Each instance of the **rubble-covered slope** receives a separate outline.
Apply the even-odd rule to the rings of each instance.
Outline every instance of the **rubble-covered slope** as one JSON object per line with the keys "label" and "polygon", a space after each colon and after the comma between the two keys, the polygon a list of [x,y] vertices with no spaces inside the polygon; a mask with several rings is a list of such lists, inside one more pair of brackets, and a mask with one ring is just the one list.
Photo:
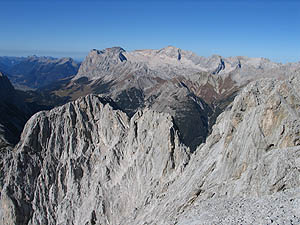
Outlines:
{"label": "rubble-covered slope", "polygon": [[[201,145],[191,157],[191,159],[182,176],[171,185],[160,203],[141,212],[139,220],[133,221],[127,221],[127,223],[138,224],[142,221],[147,221],[151,224],[172,224],[189,216],[189,210],[195,209],[195,205],[202,205],[208,200],[221,198],[223,203],[233,198],[242,197],[246,198],[253,197],[257,198],[290,189],[299,188],[300,184],[300,145],[299,141],[300,123],[299,117],[300,107],[299,87],[300,81],[298,76],[285,81],[280,81],[271,79],[256,81],[247,86],[235,99],[230,108],[219,116],[211,134],[205,144]],[[300,216],[295,211],[290,214],[280,214],[276,223],[286,216],[299,222]],[[211,224],[206,221],[197,221],[201,224]],[[150,213],[156,215],[155,217],[147,217]],[[299,196],[295,195],[294,199],[299,200]],[[289,206],[295,208],[300,204]],[[213,216],[218,214],[212,211]]]}

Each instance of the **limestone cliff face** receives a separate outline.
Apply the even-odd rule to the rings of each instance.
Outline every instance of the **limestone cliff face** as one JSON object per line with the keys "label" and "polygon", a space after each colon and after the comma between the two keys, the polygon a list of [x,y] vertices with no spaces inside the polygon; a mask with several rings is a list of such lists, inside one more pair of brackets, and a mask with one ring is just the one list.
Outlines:
{"label": "limestone cliff face", "polygon": [[[170,114],[146,109],[137,112],[130,118],[117,108],[116,104],[110,98],[90,95],[49,111],[40,112],[31,118],[26,125],[21,140],[7,160],[10,164],[4,166],[5,175],[1,192],[0,211],[1,224],[164,224],[209,224],[213,223],[226,224],[243,223],[227,216],[231,211],[238,212],[242,206],[238,202],[248,201],[265,206],[262,212],[269,212],[278,208],[268,203],[274,201],[288,211],[287,215],[282,211],[271,221],[281,224],[292,221],[295,225],[300,222],[300,215],[296,209],[300,207],[299,187],[300,183],[300,114],[300,79],[298,74],[288,80],[280,81],[273,79],[266,79],[253,82],[243,89],[230,106],[218,118],[208,139],[191,154],[188,148],[181,143],[177,129]],[[270,223],[250,207],[249,218],[243,218],[250,223]],[[233,207],[232,211],[224,209],[228,206]],[[218,207],[212,204],[220,203]]]}
{"label": "limestone cliff face", "polygon": [[121,224],[123,219],[134,217],[137,209],[150,203],[155,193],[179,177],[189,160],[188,148],[180,145],[176,128],[169,115],[147,110],[138,112],[131,120],[122,112],[113,108],[113,103],[110,99],[93,96],[89,96],[47,112],[41,112],[32,117],[26,125],[20,142],[13,153],[12,162],[7,180],[1,195],[1,224]]}
{"label": "limestone cliff face", "polygon": [[[179,220],[184,222],[190,216],[189,211],[193,209],[203,216],[199,210],[203,207],[202,202],[212,198],[215,205],[219,198],[226,199],[260,197],[289,189],[300,188],[300,146],[299,139],[300,123],[299,116],[300,106],[299,87],[300,81],[298,75],[289,80],[279,81],[270,79],[257,81],[250,84],[237,96],[230,108],[219,116],[211,134],[208,138],[206,143],[200,146],[194,154],[180,179],[173,183],[162,202],[165,206],[161,212],[159,219],[152,218],[152,224],[172,224]],[[299,194],[291,198],[297,199],[298,203],[285,203],[284,207],[291,209],[299,208]],[[289,218],[294,218],[297,224],[300,220],[300,214],[295,210]],[[206,220],[197,220],[196,224],[211,224]],[[147,220],[145,215],[151,211],[143,212],[140,221]],[[219,223],[230,224],[230,219],[226,222],[215,220]],[[205,211],[214,215],[221,215],[216,212]],[[278,222],[284,216],[278,216]],[[167,219],[161,221],[162,215]]]}
{"label": "limestone cliff face", "polygon": [[[202,188],[206,186],[205,183],[209,186],[217,186],[206,193],[231,196],[240,195],[257,195],[270,194],[281,190],[299,186],[300,182],[299,164],[300,150],[299,133],[300,135],[300,116],[299,77],[295,77],[287,81],[266,80],[262,80],[254,82],[247,86],[236,98],[231,107],[230,111],[226,111],[219,117],[212,134],[208,139],[206,144],[201,148],[196,151],[199,152],[199,160],[209,162],[213,169],[211,174],[206,178]],[[217,190],[216,194],[213,190]]]}

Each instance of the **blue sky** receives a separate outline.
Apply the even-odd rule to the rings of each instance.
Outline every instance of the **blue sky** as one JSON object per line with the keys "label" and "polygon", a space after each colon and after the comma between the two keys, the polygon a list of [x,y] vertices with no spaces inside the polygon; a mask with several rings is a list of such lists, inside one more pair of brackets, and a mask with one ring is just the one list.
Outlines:
{"label": "blue sky", "polygon": [[112,0],[108,1],[76,0],[25,0],[0,0],[0,55],[33,55],[70,56],[76,58],[82,58],[93,48],[101,49],[114,46],[120,46],[129,51],[136,49],[143,49],[147,48],[156,49],[171,45],[187,50],[191,50],[200,55],[207,56],[214,54],[225,56],[245,55],[252,57],[266,57],[278,62],[300,61],[300,1],[294,0],[212,0],[208,1],[194,0],[154,0],[150,1],[136,0]]}

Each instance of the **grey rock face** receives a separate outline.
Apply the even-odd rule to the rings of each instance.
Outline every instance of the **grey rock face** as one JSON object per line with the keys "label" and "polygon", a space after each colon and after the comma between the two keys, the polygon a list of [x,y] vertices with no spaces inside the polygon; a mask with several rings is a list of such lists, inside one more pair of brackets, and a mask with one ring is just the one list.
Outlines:
{"label": "grey rock face", "polygon": [[169,46],[159,50],[139,50],[127,52],[123,49],[118,47],[106,49],[101,51],[97,50],[92,50],[85,60],[86,62],[82,64],[80,69],[74,80],[78,79],[82,77],[86,77],[93,80],[105,77],[109,74],[109,78],[119,76],[125,74],[127,75],[136,72],[142,73],[138,70],[144,69],[143,74],[152,77],[159,77],[163,79],[167,79],[182,76],[187,79],[196,73],[206,72],[223,77],[230,74],[235,82],[240,85],[252,80],[260,78],[269,77],[286,78],[300,68],[300,63],[292,63],[286,64],[276,63],[264,58],[251,58],[239,56],[226,58],[216,55],[206,58],[189,51],[182,50],[175,47]]}
{"label": "grey rock face", "polygon": [[[300,99],[298,95],[299,91],[299,76],[286,81],[266,80],[258,81],[250,84],[237,96],[230,109],[219,116],[211,134],[206,143],[197,149],[181,177],[185,177],[174,182],[162,201],[164,205],[160,210],[158,218],[171,218],[162,221],[152,218],[151,223],[156,224],[171,224],[176,222],[179,217],[181,221],[188,221],[190,210],[195,209],[200,213],[202,207],[206,207],[204,201],[208,199],[216,199],[211,202],[218,202],[219,197],[226,206],[228,200],[236,197],[255,197],[258,202],[258,197],[276,193],[288,189],[298,188],[300,184],[299,160],[300,156],[300,149],[298,141],[299,135],[299,107]],[[281,214],[279,221],[286,221],[287,218],[299,220],[299,214],[297,210],[288,215]],[[286,202],[284,207],[296,209],[299,204],[289,206]],[[259,218],[250,217],[255,224],[261,222]],[[146,220],[145,214],[150,213],[150,209],[147,213],[143,211],[141,220]],[[203,213],[203,224],[210,224]],[[210,211],[214,216],[223,214]],[[230,220],[224,220],[224,224],[230,224]],[[197,204],[201,209],[194,208]],[[214,205],[209,209],[214,211]],[[225,217],[230,215],[223,212]],[[220,208],[227,207],[220,204]],[[238,202],[233,199],[234,205]],[[268,204],[262,199],[263,204]],[[253,212],[253,207],[248,210]],[[194,218],[197,225],[198,219]],[[154,210],[159,206],[153,206]],[[295,200],[299,201],[298,195]]]}
{"label": "grey rock face", "polygon": [[[231,106],[219,116],[210,136],[193,154],[182,144],[172,117],[168,114],[147,109],[137,112],[131,119],[124,113],[118,110],[116,104],[109,98],[90,95],[49,111],[40,112],[31,118],[26,125],[21,140],[10,157],[11,165],[4,168],[6,176],[1,194],[0,214],[1,224],[209,224],[272,223],[289,224],[289,222],[298,223],[300,219],[299,212],[300,159],[299,134],[300,81],[298,75],[288,80],[280,81],[273,79],[268,79],[252,82],[237,96]],[[243,210],[248,210],[244,215]]]}
{"label": "grey rock face", "polygon": [[2,224],[121,224],[124,216],[130,218],[136,213],[136,209],[149,203],[154,196],[155,190],[160,190],[180,176],[180,175],[189,160],[188,149],[180,144],[177,131],[169,115],[155,112],[151,110],[139,111],[130,121],[124,112],[113,109],[110,99],[93,96],[87,96],[65,106],[37,114],[29,120],[25,127],[21,141],[14,152],[8,180],[1,195],[1,205]]}
{"label": "grey rock face", "polygon": [[[82,64],[79,69],[78,74],[85,74],[90,73],[91,78],[92,77],[97,76],[95,77],[101,78],[112,74],[117,75],[118,71],[117,70],[122,64],[126,62],[126,57],[122,54],[126,51],[125,50],[119,47],[112,47],[114,48],[110,48],[100,51],[95,49],[91,51]],[[97,69],[98,70],[104,71],[101,75],[97,73]],[[76,79],[82,77],[77,75]]]}

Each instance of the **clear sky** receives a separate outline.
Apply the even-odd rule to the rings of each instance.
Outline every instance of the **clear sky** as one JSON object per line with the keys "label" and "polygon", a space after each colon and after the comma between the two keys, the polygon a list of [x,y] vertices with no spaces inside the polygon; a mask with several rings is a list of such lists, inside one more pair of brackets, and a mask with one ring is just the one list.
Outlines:
{"label": "clear sky", "polygon": [[191,50],[199,55],[208,56],[214,54],[225,56],[245,55],[252,57],[264,57],[281,62],[289,62],[300,61],[300,1],[296,0],[190,0],[153,0],[149,1],[137,0],[109,0],[105,1],[97,0],[0,0],[0,55],[33,55],[70,56],[76,58],[84,58],[91,48],[101,49],[114,46],[120,46],[128,51],[147,48],[156,49],[171,45],[187,50]]}

